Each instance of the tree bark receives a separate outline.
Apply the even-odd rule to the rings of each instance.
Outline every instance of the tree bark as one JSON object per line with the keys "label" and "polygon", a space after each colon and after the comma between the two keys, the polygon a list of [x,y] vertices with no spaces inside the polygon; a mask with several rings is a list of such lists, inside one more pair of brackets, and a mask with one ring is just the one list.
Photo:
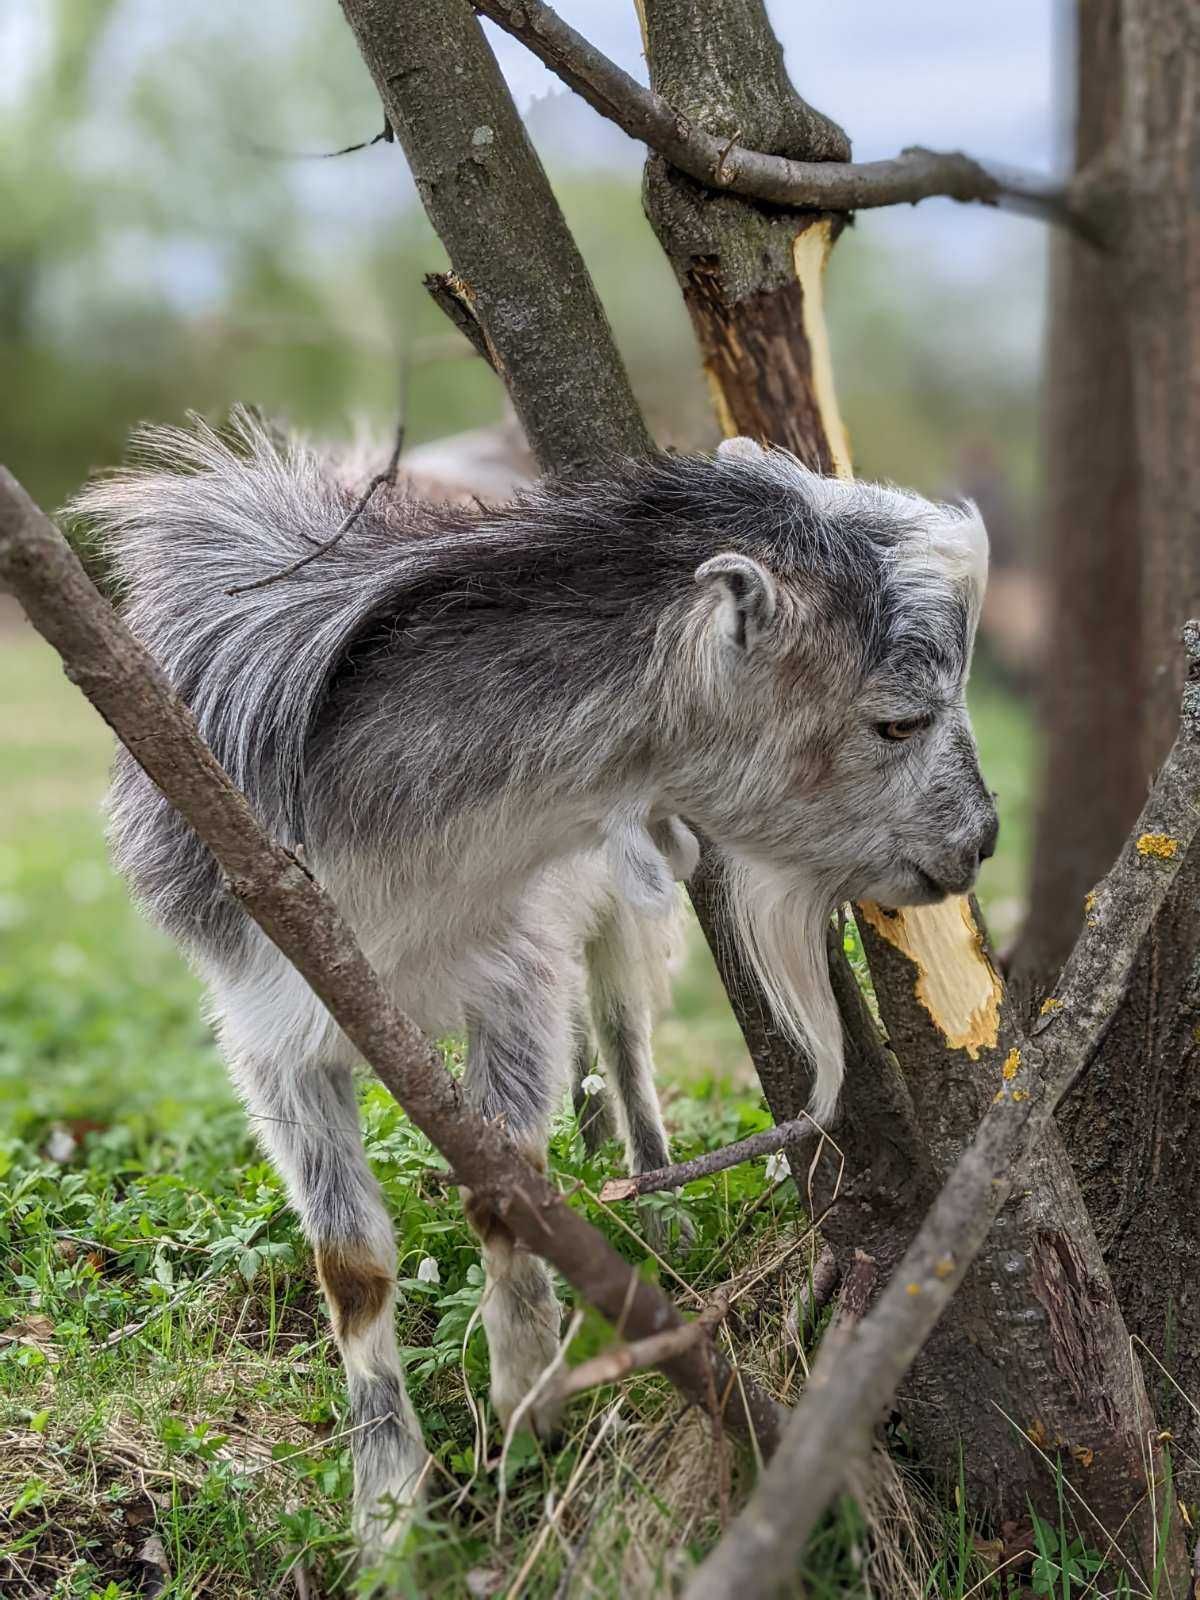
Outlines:
{"label": "tree bark", "polygon": [[[1142,716],[1140,585],[1141,551],[1127,304],[1118,247],[1103,252],[1075,238],[1059,234],[1051,240],[1051,285],[1044,396],[1043,562],[1053,620],[1052,643],[1039,691],[1043,751],[1027,919],[1008,971],[1014,987],[1040,999],[1054,980],[1083,924],[1083,898],[1107,868],[1142,802],[1148,770],[1140,729]],[[1122,99],[1121,0],[1077,0],[1074,9],[1074,162],[1077,172],[1108,161],[1120,137]]]}
{"label": "tree bark", "polygon": [[[1144,1438],[1152,1423],[1139,1376],[1128,1372],[1127,1337],[1096,1240],[1061,1144],[1053,1140],[1039,1156],[1033,1183],[999,1218],[961,1290],[906,1380],[899,1402],[922,1459],[952,1478],[961,1465],[975,1509],[1021,1519],[1031,1501],[1053,1515],[1056,1483],[1022,1429],[1060,1458],[1066,1475],[1115,1527],[1133,1516],[1132,1543],[1152,1559],[1155,1529],[1144,1511],[1147,1480]],[[845,1267],[848,1250],[861,1245],[888,1270],[912,1238],[929,1192],[957,1163],[1002,1077],[1015,1026],[971,902],[961,899],[902,913],[863,906],[859,918],[881,1012],[905,1076],[898,1083],[860,1037],[847,1073],[844,1120],[836,1130],[848,1189],[823,1224]],[[708,192],[651,156],[645,184],[646,208],[682,285],[723,427],[788,446],[815,468],[848,474],[850,453],[837,408],[821,307],[821,278],[840,220],[774,210]],[[845,158],[840,135],[805,107],[798,111],[761,0],[713,0],[699,17],[687,0],[641,0],[652,87],[689,119],[710,131],[802,159]],[[756,1009],[720,911],[721,895],[702,881],[693,897],[778,1121],[797,1115],[804,1078]],[[898,1144],[913,1176],[860,1202],[861,1188],[894,1171]],[[864,1058],[889,1096],[874,1103],[855,1076]],[[833,1198],[827,1174],[817,1203]]]}
{"label": "tree bark", "polygon": [[[1200,16],[1192,0],[1125,0],[1120,45],[1122,121],[1114,163],[1123,174],[1128,211],[1119,258],[1132,385],[1132,434],[1123,447],[1139,468],[1138,531],[1141,600],[1140,743],[1138,775],[1143,780],[1164,757],[1177,667],[1159,630],[1177,627],[1181,616],[1200,601],[1200,296],[1200,212],[1196,199],[1196,174],[1200,167]],[[1061,1120],[1129,1327],[1169,1369],[1180,1388],[1154,1378],[1160,1416],[1189,1458],[1200,1452],[1200,1425],[1190,1403],[1200,1394],[1200,1298],[1195,1287],[1200,1228],[1195,1199],[1195,1154],[1200,1138],[1200,866],[1190,861],[1180,875],[1164,914],[1148,939],[1125,1006],[1088,1073],[1064,1107]]]}

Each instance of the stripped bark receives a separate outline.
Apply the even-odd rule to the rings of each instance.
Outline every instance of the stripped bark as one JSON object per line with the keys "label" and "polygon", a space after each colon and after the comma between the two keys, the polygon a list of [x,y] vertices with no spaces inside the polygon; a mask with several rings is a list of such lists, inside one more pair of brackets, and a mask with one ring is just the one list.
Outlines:
{"label": "stripped bark", "polygon": [[[546,1259],[627,1337],[646,1338],[684,1325],[672,1303],[617,1254],[597,1230],[569,1207],[560,1192],[522,1156],[497,1122],[486,1122],[465,1106],[460,1088],[414,1023],[394,1006],[333,902],[298,859],[269,838],[199,735],[192,714],[175,695],[157,664],[101,597],[63,536],[0,466],[0,590],[15,594],[34,626],[60,654],[65,670],[218,860],[232,892],[257,924],[301,973],[341,1028],[413,1121],[445,1156],[458,1178],[500,1215],[517,1240]],[[736,1373],[717,1349],[696,1343],[664,1355],[661,1368],[688,1398],[707,1406],[714,1380],[726,1406],[724,1422],[769,1454],[776,1442],[779,1410],[746,1374]]]}
{"label": "stripped bark", "polygon": [[[1200,824],[1200,621],[1184,630],[1192,678],[1184,693],[1178,738],[1128,842],[1097,894],[1096,904],[1058,986],[1058,1005],[1042,1017],[1033,1037],[1020,1037],[1011,1058],[992,1081],[995,1096],[973,1140],[949,1178],[895,1275],[864,1320],[820,1352],[809,1384],[751,1501],[687,1590],[688,1600],[714,1600],[735,1592],[745,1600],[771,1595],[792,1575],[797,1557],[818,1518],[867,1454],[875,1421],[954,1294],[1015,1183],[1026,1179],[1025,1164],[1050,1126],[1061,1097],[1096,1048],[1121,1003],[1141,945],[1165,903]],[[1127,1529],[1094,1508],[1100,1527],[1090,1531],[1113,1565],[1126,1565],[1147,1581],[1154,1575],[1157,1547],[1141,1550]],[[1080,1292],[1069,1257],[1059,1256],[1054,1273],[1062,1285],[1058,1305]],[[1186,1578],[1188,1564],[1167,1560],[1167,1581]]]}

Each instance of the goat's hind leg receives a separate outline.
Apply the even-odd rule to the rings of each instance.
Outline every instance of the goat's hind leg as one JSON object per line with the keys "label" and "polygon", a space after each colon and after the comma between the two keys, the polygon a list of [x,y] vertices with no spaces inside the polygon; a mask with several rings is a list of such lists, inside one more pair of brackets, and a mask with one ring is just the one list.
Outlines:
{"label": "goat's hind leg", "polygon": [[[672,920],[638,917],[626,907],[615,903],[586,950],[592,1011],[602,1057],[615,1083],[623,1123],[629,1172],[636,1175],[670,1165],[669,1144],[657,1093],[652,1046],[652,1031],[656,1013],[664,1006],[668,990],[668,959],[676,931]],[[654,1203],[643,1203],[642,1210],[647,1236],[655,1249],[663,1252],[670,1247],[671,1226]],[[695,1230],[690,1218],[680,1209],[672,1219],[684,1250],[695,1242]]]}
{"label": "goat's hind leg", "polygon": [[[354,1526],[365,1555],[379,1555],[403,1541],[428,1463],[419,1423],[406,1392],[394,1329],[395,1246],[392,1226],[365,1157],[351,1073],[341,1040],[332,1040],[320,1059],[293,1057],[282,1047],[272,1053],[237,1051],[232,1070],[260,1140],[283,1177],[293,1206],[310,1241],[347,1377],[354,1478]],[[227,1017],[227,1034],[234,1030],[236,1019]]]}
{"label": "goat's hind leg", "polygon": [[587,1018],[580,1010],[573,1024],[572,1101],[580,1134],[587,1154],[593,1158],[597,1157],[606,1143],[616,1137],[617,1131],[608,1086],[597,1087],[594,1080],[600,1076],[597,1072],[597,1053]]}

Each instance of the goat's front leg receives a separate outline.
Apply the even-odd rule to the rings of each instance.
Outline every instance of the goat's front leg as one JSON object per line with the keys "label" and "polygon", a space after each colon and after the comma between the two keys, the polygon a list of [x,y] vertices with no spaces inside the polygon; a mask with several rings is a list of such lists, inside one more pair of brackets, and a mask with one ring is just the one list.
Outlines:
{"label": "goat's front leg", "polygon": [[[468,1019],[468,1052],[465,1084],[468,1101],[488,1119],[499,1119],[533,1164],[544,1169],[548,1130],[554,1095],[562,1086],[571,1045],[565,1012],[550,975],[532,973],[528,987],[508,987],[495,993],[486,1015],[474,1015]],[[480,1240],[486,1279],[481,1314],[489,1348],[492,1402],[504,1427],[556,1354],[562,1318],[549,1267],[512,1237],[499,1214],[484,1200],[463,1189],[466,1217]],[[557,1406],[540,1400],[531,1406],[523,1421],[541,1440],[552,1437],[557,1419]]]}

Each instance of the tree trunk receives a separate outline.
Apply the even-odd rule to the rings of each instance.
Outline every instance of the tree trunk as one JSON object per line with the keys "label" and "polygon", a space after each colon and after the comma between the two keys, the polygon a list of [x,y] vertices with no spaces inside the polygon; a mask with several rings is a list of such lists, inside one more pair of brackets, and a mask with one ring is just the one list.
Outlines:
{"label": "tree trunk", "polygon": [[[1084,897],[1110,865],[1143,801],[1148,767],[1141,748],[1141,630],[1138,603],[1141,558],[1128,313],[1117,256],[1058,230],[1051,241],[1052,269],[1044,401],[1044,564],[1054,625],[1040,692],[1043,752],[1027,921],[1008,973],[1014,986],[1039,999],[1056,977],[1082,925]],[[1121,114],[1121,0],[1075,0],[1075,170],[1104,162],[1119,138]]]}
{"label": "tree trunk", "polygon": [[[1155,1556],[1154,1523],[1146,1514],[1145,1437],[1154,1426],[1138,1373],[1129,1371],[1126,1333],[1093,1231],[1060,1143],[1042,1149],[1032,1187],[1008,1207],[901,1394],[901,1406],[921,1458],[953,1477],[962,1464],[973,1506],[1020,1519],[1032,1502],[1054,1515],[1056,1482],[1030,1439],[1058,1460],[1107,1527],[1127,1527],[1128,1554],[1149,1571]],[[821,279],[839,223],[826,217],[782,212],[709,192],[651,157],[645,185],[646,208],[680,281],[724,428],[784,444],[824,471],[849,472],[849,450],[837,408],[821,306]],[[921,1177],[906,1190],[910,1200],[950,1170],[994,1094],[1003,1090],[1009,1028],[1004,993],[969,901],[899,913],[863,906],[859,918],[884,1021],[906,1077],[875,1104],[850,1077],[838,1138],[853,1184],[892,1168],[898,1136]],[[641,0],[651,84],[682,114],[714,133],[806,160],[843,156],[837,131],[795,102],[761,0],[720,0],[697,17],[688,0]],[[921,1213],[859,1205],[853,1191],[824,1225],[839,1255],[858,1245],[890,1263],[910,1240]],[[796,1069],[743,998],[739,1011],[775,1118],[796,1114]],[[743,996],[733,944],[719,919],[720,896],[705,884],[696,905],[734,1001]],[[849,1072],[861,1071],[865,1051],[858,1048]],[[898,1127],[891,1110],[899,1103],[908,1114]],[[871,1086],[888,1081],[876,1063]]]}
{"label": "tree trunk", "polygon": [[[1118,164],[1124,175],[1128,220],[1116,239],[1128,324],[1128,354],[1132,380],[1133,434],[1124,449],[1138,461],[1142,664],[1139,685],[1142,781],[1166,754],[1170,704],[1178,679],[1173,644],[1183,619],[1200,605],[1200,294],[1200,215],[1195,176],[1200,167],[1200,16],[1193,0],[1126,0],[1121,40],[1122,120]],[[1126,1004],[1087,1074],[1063,1109],[1061,1120],[1129,1327],[1171,1371],[1180,1389],[1153,1377],[1161,1416],[1190,1458],[1200,1451],[1200,1424],[1191,1405],[1200,1394],[1200,1297],[1195,1288],[1200,1226],[1195,1200],[1196,1150],[1200,1141],[1200,862],[1186,865],[1143,953]]]}

